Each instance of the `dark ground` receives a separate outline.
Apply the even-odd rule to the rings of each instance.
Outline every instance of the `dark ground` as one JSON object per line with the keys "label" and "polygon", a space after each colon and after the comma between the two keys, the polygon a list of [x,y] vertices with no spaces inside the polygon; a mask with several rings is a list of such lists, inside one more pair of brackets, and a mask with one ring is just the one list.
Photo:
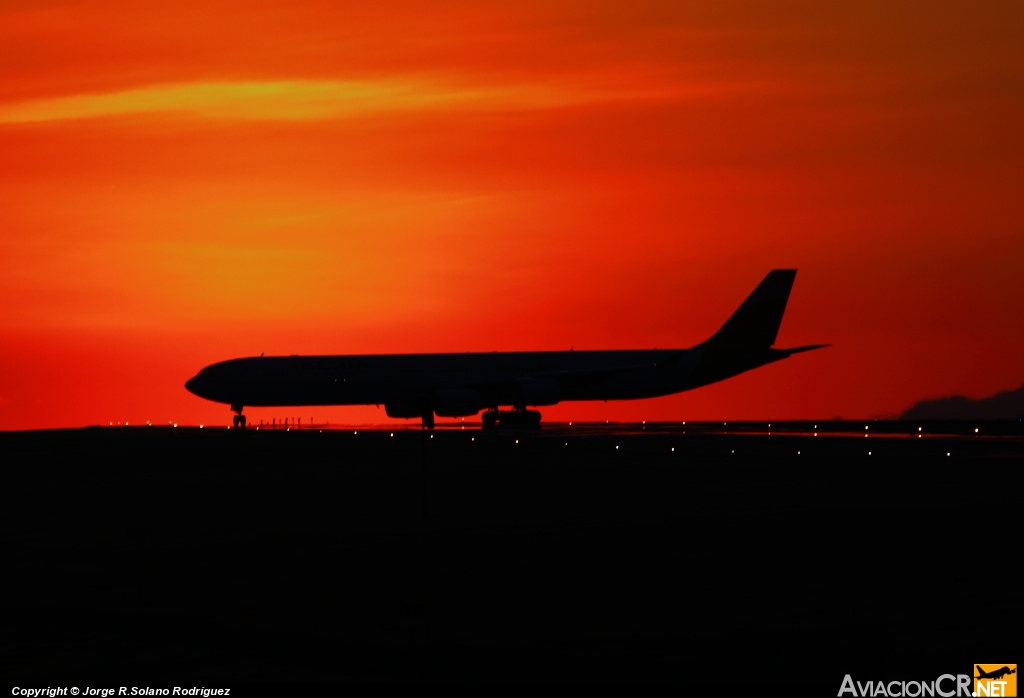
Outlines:
{"label": "dark ground", "polygon": [[979,437],[964,425],[918,439],[909,425],[899,423],[892,433],[808,434],[705,426],[557,427],[511,432],[387,430],[278,432],[144,427],[0,433],[5,574],[3,671],[18,686],[238,685],[245,682],[459,680],[661,680],[718,685],[772,683],[835,696],[843,678],[933,680],[943,673],[969,673],[975,662],[1016,661],[1020,623],[1019,543],[1024,437],[1017,424],[985,425]]}

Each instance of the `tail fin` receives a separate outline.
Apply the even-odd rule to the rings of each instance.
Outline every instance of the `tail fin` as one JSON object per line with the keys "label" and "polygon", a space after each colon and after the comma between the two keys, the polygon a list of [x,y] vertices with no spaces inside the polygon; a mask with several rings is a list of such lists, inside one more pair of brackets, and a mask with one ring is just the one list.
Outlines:
{"label": "tail fin", "polygon": [[717,345],[770,348],[775,342],[793,283],[795,279],[796,270],[777,269],[769,272],[763,280],[713,337],[706,343]]}

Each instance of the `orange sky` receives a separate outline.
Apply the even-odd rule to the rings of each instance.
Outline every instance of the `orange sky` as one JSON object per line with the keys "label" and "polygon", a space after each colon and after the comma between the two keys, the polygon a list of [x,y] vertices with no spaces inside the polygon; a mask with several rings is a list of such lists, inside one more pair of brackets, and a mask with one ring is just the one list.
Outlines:
{"label": "orange sky", "polygon": [[[204,365],[238,355],[686,347],[709,337],[771,267],[800,269],[778,345],[833,344],[717,385],[655,401],[568,404],[545,410],[545,418],[630,420],[870,417],[897,414],[919,399],[958,393],[980,397],[1024,384],[1024,50],[1024,5],[1004,3],[667,3],[448,3],[168,2],[30,1],[0,5],[0,394],[0,430],[130,422],[230,424],[231,412],[186,393],[182,383]],[[383,408],[247,410],[251,419],[291,416],[352,423],[383,421]]]}

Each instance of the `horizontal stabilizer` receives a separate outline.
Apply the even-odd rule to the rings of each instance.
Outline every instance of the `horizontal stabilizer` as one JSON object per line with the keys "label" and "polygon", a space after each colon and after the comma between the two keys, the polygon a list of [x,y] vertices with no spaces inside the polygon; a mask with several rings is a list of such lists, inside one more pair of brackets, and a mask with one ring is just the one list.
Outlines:
{"label": "horizontal stabilizer", "polygon": [[795,348],[787,349],[781,349],[776,351],[781,351],[785,352],[787,356],[795,354],[827,347],[831,345],[825,344],[819,344],[817,345],[809,345]]}

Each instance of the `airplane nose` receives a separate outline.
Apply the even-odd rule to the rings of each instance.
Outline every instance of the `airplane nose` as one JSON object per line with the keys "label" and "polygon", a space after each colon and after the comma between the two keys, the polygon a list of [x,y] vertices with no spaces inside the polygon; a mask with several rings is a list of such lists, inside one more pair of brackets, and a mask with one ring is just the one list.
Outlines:
{"label": "airplane nose", "polygon": [[196,395],[199,395],[198,390],[198,377],[194,377],[185,382],[185,388],[190,392]]}

